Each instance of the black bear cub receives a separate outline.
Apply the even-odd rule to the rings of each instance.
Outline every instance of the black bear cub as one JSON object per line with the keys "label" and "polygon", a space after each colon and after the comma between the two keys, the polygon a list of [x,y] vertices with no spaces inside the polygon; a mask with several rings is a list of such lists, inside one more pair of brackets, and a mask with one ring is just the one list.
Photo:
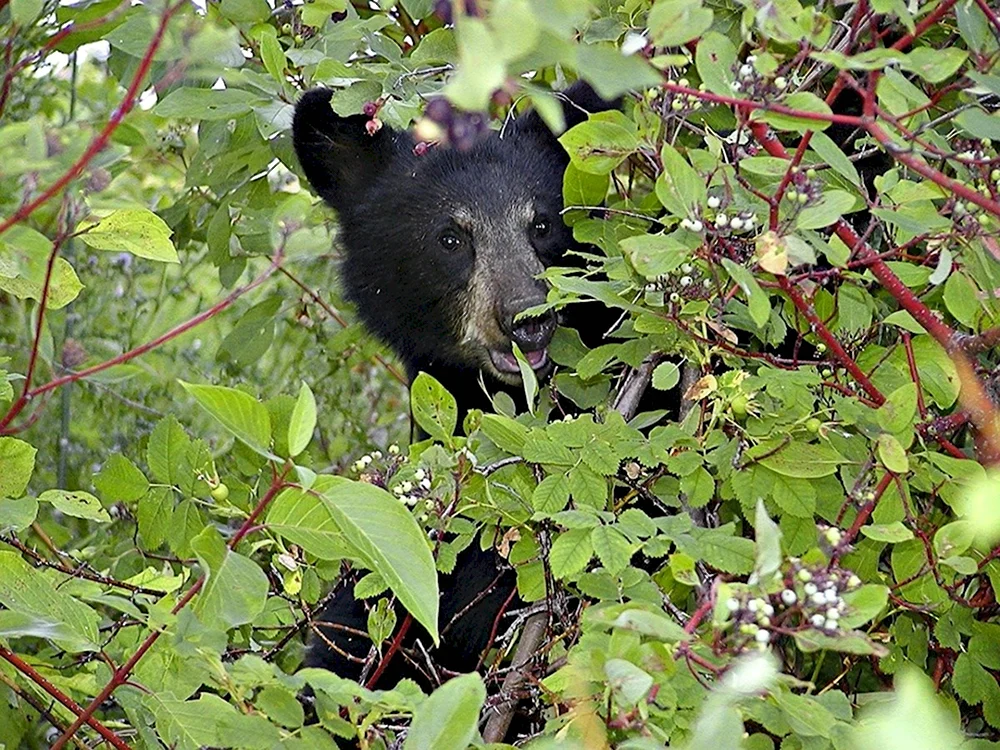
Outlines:
{"label": "black bear cub", "polygon": [[[541,378],[551,369],[547,349],[556,326],[555,316],[517,320],[518,314],[545,301],[547,288],[537,277],[548,266],[563,262],[567,250],[577,247],[562,217],[562,180],[569,157],[538,115],[531,113],[517,118],[463,150],[438,145],[417,156],[412,135],[385,127],[369,136],[364,115],[340,117],[330,108],[331,91],[319,89],[306,93],[296,107],[293,128],[294,145],[303,170],[314,190],[338,213],[344,257],[342,276],[345,292],[370,330],[391,346],[405,364],[410,378],[422,370],[436,377],[457,399],[461,413],[489,404],[480,384],[481,375],[490,391],[519,390],[520,374],[511,346],[515,342]],[[476,668],[504,605],[514,593],[514,573],[497,554],[474,543],[459,556],[454,573],[441,580],[440,647],[428,657],[412,647],[417,637],[429,648],[428,636],[414,626],[390,664],[381,666],[366,633],[366,608],[353,597],[353,583],[348,581],[316,620],[326,623],[323,639],[312,639],[306,664],[326,667],[343,676],[389,686],[405,675],[429,685],[450,672],[468,672]],[[584,84],[576,84],[561,96],[568,127],[609,106]]]}

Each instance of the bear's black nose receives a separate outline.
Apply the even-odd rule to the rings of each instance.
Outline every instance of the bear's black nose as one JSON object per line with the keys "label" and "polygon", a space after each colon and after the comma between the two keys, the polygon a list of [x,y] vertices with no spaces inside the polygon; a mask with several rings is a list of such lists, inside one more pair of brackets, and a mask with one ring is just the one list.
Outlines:
{"label": "bear's black nose", "polygon": [[508,334],[523,352],[530,352],[544,349],[548,346],[556,327],[555,315],[550,313],[541,317],[524,319],[513,323]]}

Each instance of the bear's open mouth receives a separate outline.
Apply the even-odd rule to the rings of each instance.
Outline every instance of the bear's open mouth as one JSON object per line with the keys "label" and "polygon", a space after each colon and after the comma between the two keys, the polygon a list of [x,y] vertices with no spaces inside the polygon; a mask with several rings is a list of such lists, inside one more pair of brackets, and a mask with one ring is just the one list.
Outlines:
{"label": "bear's open mouth", "polygon": [[[492,363],[497,370],[502,373],[519,374],[520,370],[518,362],[514,355],[511,351],[490,350],[489,352]],[[539,370],[545,366],[548,362],[547,348],[535,351],[524,352],[525,358],[533,370]]]}

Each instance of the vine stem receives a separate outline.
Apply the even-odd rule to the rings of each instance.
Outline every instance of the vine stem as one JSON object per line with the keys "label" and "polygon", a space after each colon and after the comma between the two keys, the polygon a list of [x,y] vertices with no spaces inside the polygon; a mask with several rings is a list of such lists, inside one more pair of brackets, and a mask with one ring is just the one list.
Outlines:
{"label": "vine stem", "polygon": [[[77,711],[77,718],[56,741],[50,750],[62,750],[84,723],[90,724],[94,713],[113,693],[117,688],[127,682],[133,669],[164,632],[158,630],[151,633],[139,646],[130,658],[113,673],[112,677],[96,697],[81,711]],[[285,481],[289,468],[286,466],[281,473],[275,472],[270,486],[253,510],[230,540],[227,546],[229,550],[234,550],[241,540],[254,528],[257,519],[275,497],[286,485]],[[173,615],[184,608],[197,594],[205,584],[207,577],[204,572],[178,601],[171,611]],[[127,745],[121,743],[117,747],[128,749]]]}
{"label": "vine stem", "polygon": [[106,147],[111,137],[126,116],[134,106],[145,78],[153,62],[154,57],[162,42],[168,25],[173,16],[187,4],[186,0],[179,0],[173,4],[166,7],[150,42],[136,69],[135,74],[120,104],[113,112],[107,123],[72,166],[57,180],[33,200],[25,204],[7,219],[0,223],[0,235],[27,218],[36,210],[65,188],[71,181],[78,177],[95,156]]}

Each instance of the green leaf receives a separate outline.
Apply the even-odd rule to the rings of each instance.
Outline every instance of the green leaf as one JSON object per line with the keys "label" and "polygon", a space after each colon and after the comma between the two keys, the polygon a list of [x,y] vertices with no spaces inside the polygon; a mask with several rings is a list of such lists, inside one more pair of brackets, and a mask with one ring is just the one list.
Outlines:
{"label": "green leaf", "polygon": [[410,387],[412,413],[418,425],[433,438],[449,445],[456,429],[458,412],[455,398],[435,379],[422,371],[416,377]]}
{"label": "green leaf", "polygon": [[650,674],[624,659],[613,658],[607,660],[604,665],[604,671],[610,688],[620,696],[621,703],[627,706],[634,706],[640,702],[645,700],[654,683],[654,679]]}
{"label": "green leaf", "polygon": [[582,571],[587,565],[594,554],[594,550],[591,535],[591,529],[581,528],[567,531],[559,535],[553,543],[550,551],[549,560],[552,573],[557,579],[564,579],[569,578]]}
{"label": "green leaf", "polygon": [[945,305],[948,311],[954,318],[967,327],[974,327],[977,319],[982,309],[982,304],[978,298],[978,289],[972,280],[963,272],[959,271],[951,274],[945,283],[943,296]]}
{"label": "green leaf", "polygon": [[815,205],[806,207],[798,215],[796,223],[797,228],[802,230],[823,228],[833,224],[855,205],[855,197],[846,191],[838,190],[829,190],[824,192],[820,201]]}
{"label": "green leaf", "polygon": [[167,538],[170,530],[174,507],[173,491],[168,487],[152,487],[148,493],[139,500],[137,512],[138,531],[143,543],[143,547],[148,550],[156,550]]}
{"label": "green leaf", "polygon": [[677,364],[670,362],[663,362],[654,369],[652,377],[652,386],[658,390],[669,390],[675,387],[679,383],[680,377],[680,369]]}
{"label": "green leaf", "polygon": [[952,678],[952,683],[955,691],[962,700],[971,705],[979,705],[990,693],[991,688],[995,683],[995,679],[985,668],[973,659],[971,655],[964,653],[959,655],[955,663]]}
{"label": "green leaf", "polygon": [[712,476],[703,466],[699,466],[690,473],[681,478],[680,489],[686,495],[689,506],[697,508],[704,507],[715,495],[715,481]]}
{"label": "green leaf", "polygon": [[638,147],[638,139],[635,124],[619,111],[610,111],[590,115],[589,119],[575,126],[563,134],[559,140],[569,155],[573,165],[582,172],[601,175],[608,174],[631,154]]}
{"label": "green leaf", "polygon": [[756,280],[748,269],[735,263],[725,257],[722,261],[725,268],[734,282],[739,286],[748,300],[750,314],[753,322],[761,329],[769,320],[771,309],[769,297],[758,284]]}
{"label": "green leaf", "polygon": [[14,23],[22,27],[31,25],[42,11],[44,6],[44,0],[11,0],[11,15]]}
{"label": "green leaf", "polygon": [[656,181],[655,189],[657,197],[665,208],[673,215],[680,218],[685,218],[695,215],[696,210],[704,204],[707,198],[706,182],[691,165],[682,157],[678,151],[668,144],[664,144],[661,150],[663,169]]}
{"label": "green leaf", "polygon": [[733,81],[733,70],[736,62],[737,52],[736,48],[730,39],[725,35],[713,30],[704,34],[697,45],[695,56],[695,63],[699,76],[709,91],[721,96],[733,96],[731,85]]}
{"label": "green leaf", "polygon": [[632,554],[632,547],[624,535],[613,526],[602,525],[593,529],[591,533],[591,541],[593,549],[604,567],[613,575],[621,573],[629,564]]}
{"label": "green leaf", "polygon": [[455,24],[459,54],[458,69],[445,89],[446,96],[459,108],[474,111],[486,110],[493,92],[503,85],[506,73],[500,47],[484,21],[461,13]]}
{"label": "green leaf", "polygon": [[[24,226],[13,226],[0,239],[0,289],[20,299],[32,299],[40,301],[43,295],[48,259],[53,251],[53,244],[48,238],[36,231]],[[61,257],[57,257],[54,263],[48,290],[47,305],[49,309],[60,309],[75,299],[84,287],[70,263]]]}
{"label": "green leaf", "polygon": [[534,509],[538,512],[548,514],[556,513],[563,510],[568,503],[570,494],[568,477],[563,473],[548,475],[539,483],[533,492],[531,502]]}
{"label": "green leaf", "polygon": [[793,636],[798,649],[805,653],[813,653],[819,651],[832,651],[860,655],[872,655],[881,656],[887,653],[885,649],[867,638],[861,633],[854,631],[833,634],[829,634],[813,629],[795,632]]}
{"label": "green leaf", "polygon": [[170,239],[171,229],[163,219],[147,209],[121,209],[113,212],[93,225],[86,227],[80,237],[84,243],[95,249],[116,252],[128,252],[138,257],[169,263],[180,263],[175,247]]}
{"label": "green leaf", "polygon": [[268,4],[263,0],[222,0],[220,8],[222,15],[232,21],[239,23],[253,23],[265,21],[270,14]]}
{"label": "green leaf", "polygon": [[828,737],[836,719],[825,706],[811,696],[791,693],[786,690],[779,690],[772,693],[772,697],[793,731],[797,734],[808,737],[816,736],[823,737]]}
{"label": "green leaf", "polygon": [[621,240],[619,246],[638,273],[650,279],[676,271],[691,255],[691,249],[674,235],[654,234],[641,234]]}
{"label": "green leaf", "polygon": [[909,462],[905,449],[896,437],[888,433],[881,433],[877,440],[877,449],[878,455],[884,466],[890,471],[897,474],[904,474],[909,471]]}
{"label": "green leaf", "polygon": [[995,139],[1000,140],[1000,114],[987,114],[983,109],[975,108],[962,111],[955,118],[955,122],[973,138],[982,139]]}
{"label": "green leaf", "polygon": [[[792,115],[770,111],[764,112],[757,110],[761,113],[757,117],[770,125],[777,130],[796,131],[800,133],[807,131],[823,131],[830,125],[830,120],[798,117]],[[780,103],[784,106],[797,111],[802,112],[825,115],[832,115],[832,110],[825,102],[814,93],[807,91],[800,91],[784,97]]]}
{"label": "green leaf", "polygon": [[253,622],[264,609],[269,588],[268,579],[260,567],[249,559],[229,549],[218,532],[212,527],[207,527],[190,542],[191,548],[198,558],[206,578],[194,604],[194,611],[206,626],[227,629]]}
{"label": "green leaf", "polygon": [[901,521],[896,521],[888,524],[871,524],[861,527],[862,534],[868,538],[878,541],[890,543],[898,543],[912,539],[914,534]]}
{"label": "green leaf", "polygon": [[716,529],[698,537],[702,549],[704,562],[710,566],[728,573],[743,575],[748,574],[753,570],[756,559],[756,551],[753,541],[740,537],[735,537],[720,530]]}
{"label": "green leaf", "polygon": [[289,455],[293,458],[302,452],[311,441],[317,420],[317,411],[315,397],[307,384],[302,382],[299,393],[288,424],[288,439]]}
{"label": "green leaf", "polygon": [[902,69],[913,73],[931,83],[939,83],[954,75],[966,60],[969,52],[954,46],[950,46],[945,48],[919,47],[913,50],[903,57],[901,63]]}
{"label": "green leaf", "polygon": [[842,596],[848,607],[848,612],[842,616],[839,622],[839,626],[845,628],[857,628],[869,622],[886,608],[889,592],[888,587],[878,584],[867,584]]}
{"label": "green leaf", "polygon": [[682,45],[701,36],[712,24],[714,15],[711,9],[702,8],[702,0],[658,0],[650,11],[647,23],[652,38],[657,47],[674,47]]}
{"label": "green leaf", "polygon": [[270,418],[266,408],[252,396],[242,391],[228,387],[193,384],[178,380],[180,384],[199,404],[222,424],[224,428],[253,450],[268,458],[272,457],[269,451],[271,436]]}
{"label": "green leaf", "polygon": [[187,478],[182,475],[187,468],[186,458],[190,445],[190,440],[175,417],[171,415],[161,419],[151,433],[147,446],[147,464],[154,478],[159,482],[166,484],[180,484]]}
{"label": "green leaf", "polygon": [[0,551],[0,604],[11,610],[31,617],[38,621],[56,623],[57,627],[47,637],[62,648],[72,653],[98,651],[100,640],[98,631],[99,615],[92,609],[42,578],[37,570],[28,565],[17,553]]}
{"label": "green leaf", "polygon": [[466,750],[476,734],[479,715],[486,698],[486,691],[481,678],[478,674],[470,673],[453,678],[434,691],[416,710],[403,746],[405,750]]}
{"label": "green leaf", "polygon": [[185,118],[201,120],[226,120],[251,113],[253,106],[264,103],[262,98],[248,91],[229,88],[223,89],[179,88],[170,93],[154,107],[154,113],[163,118]]}
{"label": "green leaf", "polygon": [[520,454],[528,435],[528,429],[511,418],[496,414],[484,414],[480,426],[483,433],[500,449],[516,455]]}
{"label": "green leaf", "polygon": [[791,440],[782,445],[782,441],[773,439],[764,442],[746,452],[746,460],[752,460],[761,455],[759,463],[772,471],[784,476],[803,479],[818,478],[834,474],[841,463],[846,463],[846,459],[833,448],[825,444],[814,444]]}
{"label": "green leaf", "polygon": [[782,534],[778,526],[768,515],[763,498],[758,498],[754,522],[756,554],[753,581],[768,582],[779,569],[784,558],[781,547]]}
{"label": "green leaf", "polygon": [[682,627],[662,613],[640,609],[629,608],[620,612],[611,624],[613,627],[637,632],[664,642],[679,642],[691,640],[692,636],[686,632]]}
{"label": "green leaf", "polygon": [[17,498],[24,494],[33,471],[37,450],[27,442],[11,437],[0,437],[0,498]]}
{"label": "green leaf", "polygon": [[103,507],[98,499],[88,492],[54,489],[43,492],[38,498],[39,502],[49,502],[57,510],[69,516],[91,520],[103,523],[109,523],[112,519],[108,513]]}
{"label": "green leaf", "polygon": [[886,401],[877,411],[877,419],[880,426],[887,432],[897,434],[911,427],[914,423],[917,413],[917,389],[916,384],[911,382],[900,386],[889,395]]}
{"label": "green leaf", "polygon": [[815,131],[810,142],[810,147],[833,169],[854,184],[860,187],[862,183],[856,168],[837,144],[826,133]]}
{"label": "green leaf", "polygon": [[599,96],[610,101],[632,90],[642,90],[659,84],[663,77],[640,55],[624,56],[616,46],[589,44],[577,46],[577,72],[592,85]]}
{"label": "green leaf", "polygon": [[387,491],[370,484],[355,482],[339,477],[319,476],[310,493],[294,488],[283,491],[275,500],[268,515],[268,527],[324,560],[343,553],[343,544],[350,544],[357,555],[369,569],[379,574],[403,605],[428,631],[437,643],[438,591],[436,568],[425,535],[405,506]]}
{"label": "green leaf", "polygon": [[127,458],[118,452],[110,456],[94,479],[94,486],[107,503],[121,502],[132,503],[145,495],[149,488],[149,482],[139,469]]}
{"label": "green leaf", "polygon": [[20,531],[29,526],[34,522],[37,516],[38,508],[37,500],[33,497],[15,498],[0,498],[0,533],[7,533],[11,531]]}

